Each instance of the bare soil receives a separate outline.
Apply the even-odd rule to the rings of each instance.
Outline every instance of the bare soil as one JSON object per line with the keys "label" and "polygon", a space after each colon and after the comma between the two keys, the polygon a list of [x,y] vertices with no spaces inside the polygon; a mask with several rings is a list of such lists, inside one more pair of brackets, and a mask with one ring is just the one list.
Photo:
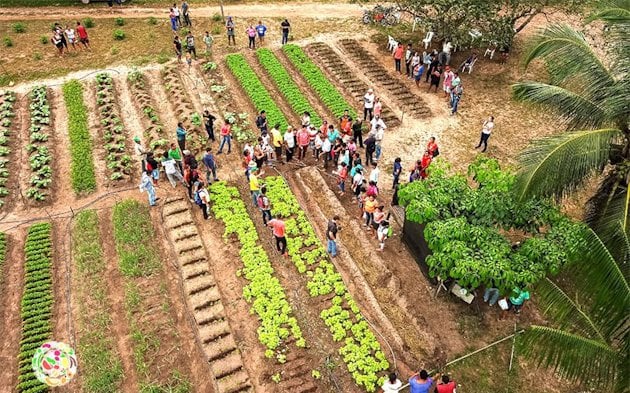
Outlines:
{"label": "bare soil", "polygon": [[107,186],[112,185],[107,174],[106,160],[105,159],[107,153],[104,147],[102,128],[100,124],[99,113],[96,106],[96,81],[92,78],[83,82],[83,100],[88,112],[88,125],[90,134],[92,141],[94,166],[97,188],[95,192],[99,193]]}

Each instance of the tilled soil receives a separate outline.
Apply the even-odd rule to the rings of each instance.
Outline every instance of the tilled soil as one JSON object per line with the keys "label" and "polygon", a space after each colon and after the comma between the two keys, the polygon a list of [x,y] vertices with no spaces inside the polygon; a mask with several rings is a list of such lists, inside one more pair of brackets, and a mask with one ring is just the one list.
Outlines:
{"label": "tilled soil", "polygon": [[97,187],[95,192],[98,193],[111,183],[108,176],[105,157],[107,153],[104,147],[102,127],[100,123],[99,112],[96,107],[96,83],[93,79],[89,79],[83,82],[83,100],[88,112],[88,129],[92,140],[94,169]]}

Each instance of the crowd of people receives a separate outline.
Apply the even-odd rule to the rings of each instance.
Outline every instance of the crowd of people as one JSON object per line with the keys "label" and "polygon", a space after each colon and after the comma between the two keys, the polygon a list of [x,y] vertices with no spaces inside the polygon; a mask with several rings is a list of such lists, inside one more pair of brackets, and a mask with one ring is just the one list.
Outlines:
{"label": "crowd of people", "polygon": [[[440,393],[455,393],[457,386],[456,382],[450,379],[450,376],[446,374],[434,376],[435,378],[431,377],[427,371],[423,369],[411,376],[408,380],[409,393],[427,393],[431,392]],[[381,393],[395,393],[400,391],[403,387],[403,383],[394,372],[388,375],[388,376],[381,387]]]}
{"label": "crowd of people", "polygon": [[52,35],[49,41],[57,48],[59,56],[61,56],[70,51],[70,47],[74,50],[90,50],[90,43],[87,31],[84,25],[82,25],[80,21],[76,21],[76,24],[74,28],[70,25],[66,25],[65,27],[58,23],[54,23],[52,30]]}

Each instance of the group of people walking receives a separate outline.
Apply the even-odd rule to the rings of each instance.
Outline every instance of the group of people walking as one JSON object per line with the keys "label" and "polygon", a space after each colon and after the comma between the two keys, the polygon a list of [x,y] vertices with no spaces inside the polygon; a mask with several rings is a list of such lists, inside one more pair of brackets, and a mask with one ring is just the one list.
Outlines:
{"label": "group of people walking", "polygon": [[70,46],[74,50],[83,49],[90,50],[90,43],[86,27],[82,25],[80,21],[76,21],[76,24],[74,28],[69,23],[64,27],[58,23],[54,23],[52,30],[52,35],[49,41],[57,48],[59,56],[61,56],[70,51]]}
{"label": "group of people walking", "polygon": [[[423,369],[409,377],[407,385],[410,393],[428,393],[432,391],[436,393],[455,393],[456,391],[457,385],[455,381],[451,380],[449,375],[445,374],[435,376],[435,378],[431,377],[427,371]],[[398,393],[403,386],[402,382],[395,373],[390,373],[381,387],[381,393]]]}

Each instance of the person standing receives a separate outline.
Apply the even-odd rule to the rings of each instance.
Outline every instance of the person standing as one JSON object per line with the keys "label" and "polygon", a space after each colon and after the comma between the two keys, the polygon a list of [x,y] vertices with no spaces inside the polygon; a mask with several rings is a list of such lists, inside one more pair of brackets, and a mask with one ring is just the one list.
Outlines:
{"label": "person standing", "polygon": [[413,56],[412,56],[407,65],[407,75],[409,79],[414,78],[414,73],[417,68],[421,63],[421,57],[418,52],[414,52]]}
{"label": "person standing", "polygon": [[211,147],[207,147],[206,152],[203,157],[202,161],[206,169],[206,182],[210,185],[214,181],[218,181],[217,174],[217,167],[215,158]]}
{"label": "person standing", "polygon": [[292,159],[294,152],[296,141],[295,135],[293,131],[293,127],[292,126],[288,126],[286,131],[284,135],[284,140],[286,147],[286,161],[287,163],[292,160]]}
{"label": "person standing", "polygon": [[214,128],[214,123],[216,119],[215,115],[210,114],[209,110],[205,109],[203,115],[205,128],[208,135],[208,139],[212,141],[213,142],[215,141]]}
{"label": "person standing", "polygon": [[412,42],[408,43],[407,47],[405,51],[405,59],[406,71],[405,75],[409,78],[411,76],[411,72],[413,69],[411,63],[414,53],[412,47]]}
{"label": "person standing", "polygon": [[428,374],[427,370],[422,370],[417,373],[411,376],[409,380],[410,393],[429,393],[433,384],[433,380]]}
{"label": "person standing", "polygon": [[395,373],[390,373],[388,377],[383,383],[381,387],[382,391],[382,393],[398,393],[399,390],[402,386],[402,382],[400,381]]}
{"label": "person standing", "polygon": [[306,127],[303,127],[297,132],[296,137],[299,149],[298,156],[298,160],[304,160],[310,141],[310,137]]}
{"label": "person standing", "polygon": [[195,192],[194,199],[195,203],[199,206],[202,211],[204,219],[208,221],[209,215],[209,209],[210,197],[208,191],[205,186],[204,182],[199,181]]}
{"label": "person standing", "polygon": [[173,9],[174,8],[170,8],[169,11],[169,19],[171,24],[171,28],[174,33],[176,33],[178,29],[177,18]]}
{"label": "person standing", "polygon": [[378,250],[382,252],[384,249],[385,241],[389,236],[390,227],[389,226],[389,221],[383,219],[378,225],[376,232],[377,238],[379,242],[379,248]]}
{"label": "person standing", "polygon": [[378,185],[380,173],[380,169],[378,168],[378,164],[375,162],[373,162],[372,165],[372,169],[369,176],[369,180],[370,182],[374,182],[375,185]]}
{"label": "person standing", "polygon": [[226,28],[228,40],[228,45],[230,45],[230,42],[235,45],[235,24],[231,16],[228,16],[228,18],[226,22]]}
{"label": "person standing", "polygon": [[358,142],[360,147],[363,148],[363,144],[362,125],[362,120],[358,119],[354,122],[352,126],[353,137],[356,142]]}
{"label": "person standing", "polygon": [[187,51],[190,54],[192,54],[195,60],[197,59],[195,46],[194,37],[190,31],[189,31],[186,37],[186,41]]}
{"label": "person standing", "polygon": [[279,130],[280,124],[276,123],[271,131],[271,135],[272,143],[275,153],[275,160],[280,163],[282,163],[282,150],[283,138]]}
{"label": "person standing", "polygon": [[344,161],[340,164],[340,168],[337,174],[337,180],[338,186],[340,190],[340,196],[343,196],[345,193],[345,183],[347,179],[348,175],[348,170],[347,165]]}
{"label": "person standing", "polygon": [[248,37],[248,48],[251,50],[255,50],[256,48],[255,40],[256,36],[256,29],[252,26],[254,25],[250,25],[246,30],[246,33]]}
{"label": "person standing", "polygon": [[84,47],[86,49],[90,49],[89,39],[87,31],[85,27],[78,21],[77,20],[77,24],[76,31],[79,37],[79,40]]}
{"label": "person standing", "polygon": [[426,150],[421,159],[420,174],[421,179],[426,179],[428,175],[427,170],[431,163],[433,158],[433,155],[427,150]]}
{"label": "person standing", "polygon": [[178,149],[174,143],[170,143],[170,148],[168,151],[168,157],[174,160],[176,163],[179,169],[180,173],[184,174],[181,158],[181,151],[179,150]]}
{"label": "person standing", "polygon": [[393,56],[395,63],[395,69],[398,73],[402,73],[401,69],[401,65],[402,59],[404,55],[404,48],[402,43],[399,43],[397,47],[394,51]]}
{"label": "person standing", "polygon": [[258,197],[260,193],[260,187],[258,177],[259,168],[257,167],[253,167],[255,168],[250,169],[249,178],[249,185],[253,203],[254,206],[258,206]]}
{"label": "person standing", "polygon": [[186,167],[185,170],[184,179],[185,179],[188,191],[188,195],[191,202],[194,202],[193,195],[193,190],[198,182],[200,178],[198,169],[195,167]]}
{"label": "person standing", "polygon": [[452,82],[455,76],[449,65],[446,65],[445,69],[444,74],[443,86],[444,96],[447,101],[450,101],[450,96],[452,84]]}
{"label": "person standing", "polygon": [[268,222],[272,220],[271,211],[271,207],[269,199],[266,195],[266,187],[262,186],[260,190],[260,194],[258,197],[258,206],[262,213],[262,217],[264,225],[267,226]]}
{"label": "person standing", "polygon": [[421,63],[417,64],[414,70],[414,78],[416,86],[419,88],[420,86],[419,84],[425,71],[425,64]]}
{"label": "person standing", "polygon": [[176,134],[178,144],[181,151],[182,151],[186,150],[185,146],[187,133],[184,127],[183,128],[183,123],[179,122],[177,125]]}
{"label": "person standing", "polygon": [[433,137],[430,137],[425,150],[429,151],[432,157],[436,157],[440,154],[439,152],[439,148],[436,142],[435,136],[431,136]]}
{"label": "person standing", "polygon": [[219,148],[219,150],[217,154],[222,154],[223,148],[226,143],[227,143],[228,147],[228,154],[231,153],[231,126],[228,119],[225,119],[224,125],[222,126],[220,131],[221,141]]}
{"label": "person standing", "polygon": [[374,136],[375,138],[375,161],[381,160],[380,159],[382,152],[382,143],[384,135],[384,129],[381,125],[377,125],[376,128],[376,132]]}
{"label": "person standing", "polygon": [[265,110],[261,110],[259,115],[256,119],[255,123],[261,134],[267,131],[268,127],[268,121],[266,116],[266,112]]}
{"label": "person standing", "polygon": [[54,30],[59,32],[61,39],[62,44],[64,48],[64,51],[68,52],[68,45],[65,34],[64,35],[64,30],[60,24],[59,23],[55,23],[54,26]]}
{"label": "person standing", "polygon": [[327,229],[327,251],[332,257],[336,257],[337,253],[337,246],[336,242],[337,236],[339,229],[337,222],[340,216],[336,215],[328,222]]}
{"label": "person standing", "polygon": [[376,115],[371,121],[371,133],[375,134],[378,130],[380,127],[383,131],[387,128],[384,122],[380,117],[380,115]]}
{"label": "person standing", "polygon": [[431,55],[430,58],[431,59],[428,65],[427,66],[428,68],[426,74],[425,83],[428,83],[430,77],[433,73],[438,67],[439,65],[439,61],[435,55]]}
{"label": "person standing", "polygon": [[160,199],[156,197],[154,186],[151,177],[151,171],[147,170],[142,172],[141,181],[139,187],[141,192],[146,191],[148,196],[149,204],[151,206],[156,206],[156,202]]}
{"label": "person standing", "polygon": [[340,128],[342,130],[346,128],[347,124],[353,120],[351,116],[349,116],[349,111],[346,109],[345,109],[342,116],[339,118]]}
{"label": "person standing", "polygon": [[148,150],[143,146],[142,146],[140,137],[136,136],[133,138],[134,144],[134,150],[135,154],[140,161],[141,162],[141,166],[143,171],[146,170],[146,161],[145,161]]}
{"label": "person standing", "polygon": [[183,183],[183,178],[182,174],[178,170],[176,161],[173,158],[169,157],[169,152],[165,151],[163,154],[163,158],[161,164],[164,169],[167,178],[174,189],[178,181]]}
{"label": "person standing", "polygon": [[457,385],[456,385],[455,381],[451,381],[448,375],[443,375],[441,378],[441,383],[438,383],[436,387],[436,393],[454,393]]}
{"label": "person standing", "polygon": [[151,172],[151,174],[153,181],[154,185],[157,186],[159,178],[159,165],[157,161],[154,156],[152,151],[149,151],[146,155],[146,170]]}
{"label": "person standing", "polygon": [[76,49],[76,37],[75,30],[73,29],[68,25],[66,25],[65,31],[64,31],[68,41],[72,46],[75,51]]}
{"label": "person standing", "polygon": [[461,99],[461,97],[463,93],[463,87],[461,83],[461,82],[456,85],[452,85],[450,94],[451,96],[450,101],[451,111],[451,115],[455,115],[457,112],[459,103]]}
{"label": "person standing", "polygon": [[188,3],[184,0],[182,3],[181,7],[181,11],[183,15],[184,19],[184,25],[189,27],[193,27],[192,26],[189,13],[189,7]]}
{"label": "person standing", "polygon": [[488,145],[488,140],[493,130],[494,126],[494,118],[493,116],[489,116],[489,118],[483,122],[481,135],[479,143],[475,148],[479,148],[483,143],[484,147],[482,151],[482,152],[486,152]]}
{"label": "person standing", "polygon": [[55,30],[54,30],[50,42],[56,47],[59,52],[59,56],[63,56],[63,53],[64,49],[62,39],[61,40],[62,35],[59,31]]}
{"label": "person standing", "polygon": [[262,46],[264,43],[264,39],[267,29],[267,28],[259,19],[258,24],[256,27],[256,31],[258,36],[259,41],[259,45]]}
{"label": "person standing", "polygon": [[180,9],[178,8],[176,3],[174,3],[172,8],[176,21],[178,27],[181,27],[182,25],[181,18]]}
{"label": "person standing", "polygon": [[206,55],[210,55],[212,52],[213,37],[212,37],[208,31],[206,31],[204,37],[203,36],[203,41],[206,47]]}
{"label": "person standing", "polygon": [[289,24],[288,19],[286,19],[281,23],[282,37],[282,45],[285,45],[288,41],[289,34],[291,27],[290,22]]}
{"label": "person standing", "polygon": [[175,50],[178,62],[181,62],[182,52],[182,44],[180,39],[177,34],[174,37],[173,43]]}
{"label": "person standing", "polygon": [[428,92],[430,92],[431,88],[431,87],[435,86],[435,90],[436,94],[438,89],[441,78],[442,72],[442,67],[443,66],[439,65],[435,68],[431,74],[431,80],[430,85],[427,91]]}
{"label": "person standing", "polygon": [[380,118],[382,111],[382,103],[380,99],[380,97],[375,97],[374,107],[373,108],[374,112],[374,116],[379,116]]}
{"label": "person standing", "polygon": [[[364,122],[365,120],[369,120],[371,121],[373,117],[373,111],[375,98],[374,93],[372,88],[369,88],[363,98],[364,114]],[[369,119],[368,119],[368,115],[369,115]]]}
{"label": "person standing", "polygon": [[393,173],[393,184],[392,188],[394,191],[399,183],[400,176],[402,172],[402,168],[401,159],[402,158],[398,157],[394,160],[393,170],[392,175]]}
{"label": "person standing", "polygon": [[287,257],[288,255],[286,251],[287,243],[285,236],[285,223],[281,218],[281,214],[277,214],[275,219],[273,219],[267,223],[267,227],[268,226],[272,228],[272,232],[276,241],[276,246],[281,255]]}
{"label": "person standing", "polygon": [[371,132],[368,136],[368,138],[364,141],[365,145],[366,163],[365,161],[366,166],[371,164],[374,160],[373,159],[373,155],[376,149],[376,143],[375,134]]}

